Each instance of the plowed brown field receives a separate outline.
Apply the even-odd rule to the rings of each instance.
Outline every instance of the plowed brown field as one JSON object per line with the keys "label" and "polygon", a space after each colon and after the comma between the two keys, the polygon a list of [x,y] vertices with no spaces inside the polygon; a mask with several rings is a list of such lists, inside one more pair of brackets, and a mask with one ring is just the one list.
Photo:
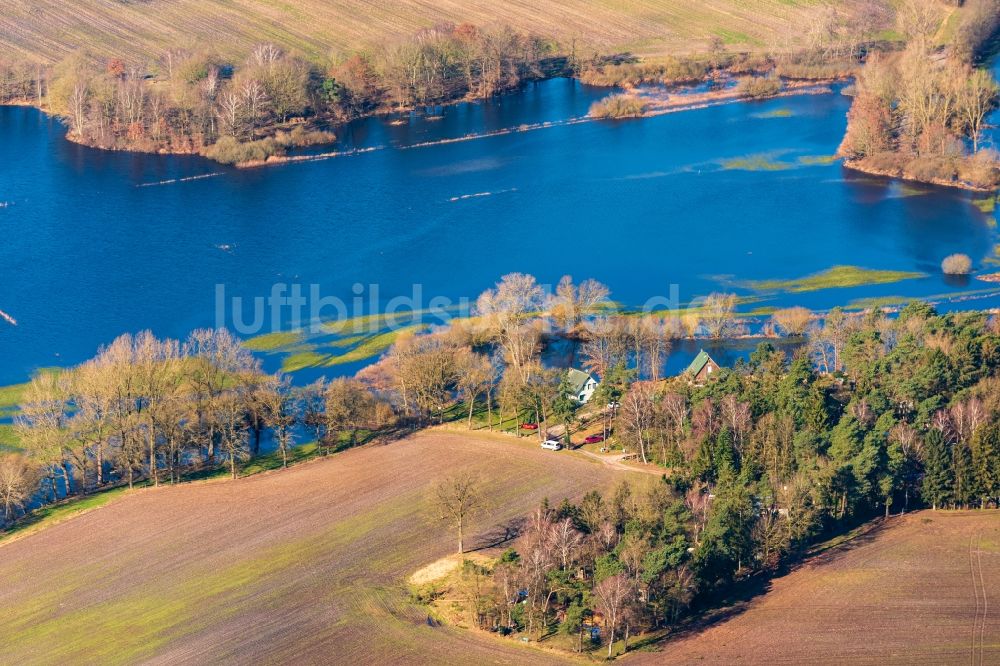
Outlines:
{"label": "plowed brown field", "polygon": [[645,53],[706,51],[709,38],[714,35],[741,49],[755,49],[770,44],[785,46],[801,41],[828,6],[849,13],[875,0],[601,0],[361,0],[142,0],[0,0],[0,56],[4,49],[52,62],[81,47],[101,55],[140,59],[160,57],[166,48],[210,46],[231,57],[244,57],[255,42],[272,41],[321,61],[333,52],[346,52],[402,38],[441,22],[487,24],[505,22],[521,30],[568,43],[575,39],[583,49],[630,50]]}
{"label": "plowed brown field", "polygon": [[528,513],[543,499],[578,498],[592,488],[608,486],[629,474],[571,453],[540,451],[537,442],[432,430],[385,446],[365,447],[279,472],[240,479],[134,491],[105,507],[0,547],[0,663],[275,663],[515,663],[556,659],[514,642],[428,624],[426,614],[410,602],[404,580],[415,570],[454,549],[453,535],[437,519],[429,496],[436,481],[458,469],[478,470],[494,508],[475,525],[474,548],[498,541],[510,521]]}
{"label": "plowed brown field", "polygon": [[663,644],[660,652],[633,655],[629,660],[637,663],[704,664],[962,664],[974,666],[1000,663],[1000,511],[936,512],[925,511],[889,520],[868,533],[812,559],[788,575],[775,580],[770,591],[752,601],[734,617],[695,634]]}

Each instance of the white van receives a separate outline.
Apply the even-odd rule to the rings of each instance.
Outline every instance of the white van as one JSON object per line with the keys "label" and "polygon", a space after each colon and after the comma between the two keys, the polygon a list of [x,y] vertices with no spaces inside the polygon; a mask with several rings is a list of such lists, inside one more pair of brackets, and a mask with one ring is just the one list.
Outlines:
{"label": "white van", "polygon": [[548,450],[556,451],[561,450],[562,446],[560,441],[555,439],[546,439],[541,445],[542,448]]}

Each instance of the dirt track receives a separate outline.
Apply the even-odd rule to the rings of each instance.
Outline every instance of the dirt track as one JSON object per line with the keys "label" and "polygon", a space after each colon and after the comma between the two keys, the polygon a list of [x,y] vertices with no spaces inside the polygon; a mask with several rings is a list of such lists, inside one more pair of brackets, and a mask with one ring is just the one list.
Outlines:
{"label": "dirt track", "polygon": [[136,491],[105,507],[0,548],[0,663],[219,663],[421,662],[514,663],[551,658],[516,643],[428,624],[426,615],[409,602],[403,580],[417,568],[450,552],[454,539],[436,519],[428,500],[434,481],[456,469],[474,468],[490,479],[488,490],[496,502],[489,521],[481,521],[475,546],[492,543],[502,536],[505,522],[530,512],[546,495],[555,503],[622,478],[623,473],[571,454],[540,451],[537,446],[504,438],[431,431],[390,445],[358,449],[288,470],[242,479]]}
{"label": "dirt track", "polygon": [[660,652],[632,655],[629,663],[712,664],[962,664],[974,666],[1000,663],[1000,511],[950,513],[926,511],[891,520],[885,525],[841,547],[818,556],[790,574],[774,581],[771,590],[751,601],[745,609],[733,609],[737,615],[697,633],[662,645]]}

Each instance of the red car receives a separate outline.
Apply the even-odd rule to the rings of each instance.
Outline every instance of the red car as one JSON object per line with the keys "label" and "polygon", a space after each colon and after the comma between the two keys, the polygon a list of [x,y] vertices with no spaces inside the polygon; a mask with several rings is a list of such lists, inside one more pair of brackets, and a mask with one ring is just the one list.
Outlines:
{"label": "red car", "polygon": [[589,436],[585,438],[585,443],[591,444],[598,443],[604,441],[604,434],[595,434]]}
{"label": "red car", "polygon": [[537,430],[539,426],[535,423],[525,423],[521,424],[521,429],[532,430]]}

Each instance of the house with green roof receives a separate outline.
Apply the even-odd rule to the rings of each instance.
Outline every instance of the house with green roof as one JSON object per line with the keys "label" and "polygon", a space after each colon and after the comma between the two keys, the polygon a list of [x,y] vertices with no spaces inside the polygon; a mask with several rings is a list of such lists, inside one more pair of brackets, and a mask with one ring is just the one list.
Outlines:
{"label": "house with green roof", "polygon": [[567,369],[567,382],[571,391],[570,395],[577,403],[584,404],[589,401],[597,387],[598,383],[590,373],[574,368]]}
{"label": "house with green roof", "polygon": [[699,384],[703,383],[719,370],[720,366],[713,360],[707,352],[702,349],[688,367],[685,372],[694,383]]}

